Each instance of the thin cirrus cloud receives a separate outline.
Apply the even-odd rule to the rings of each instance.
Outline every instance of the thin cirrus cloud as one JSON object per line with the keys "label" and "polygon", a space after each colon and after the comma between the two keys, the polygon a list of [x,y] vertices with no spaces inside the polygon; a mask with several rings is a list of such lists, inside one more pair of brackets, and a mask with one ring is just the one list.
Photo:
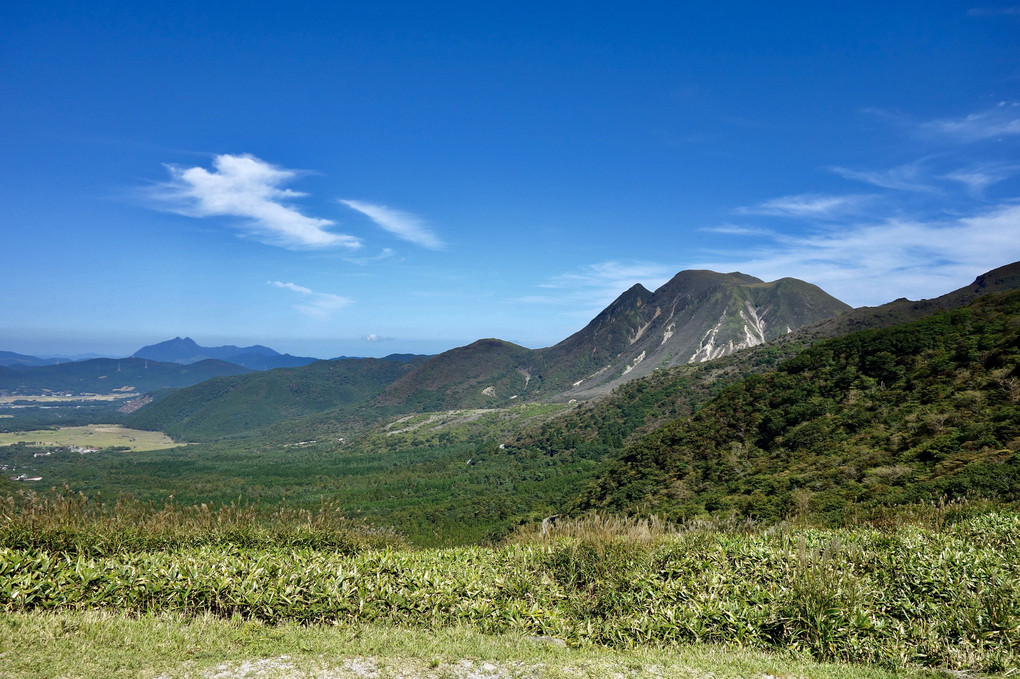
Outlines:
{"label": "thin cirrus cloud", "polygon": [[267,281],[267,284],[283,289],[288,290],[301,296],[302,301],[293,307],[300,312],[311,317],[319,319],[326,319],[330,317],[337,311],[353,304],[353,300],[342,296],[328,293],[317,292],[303,286],[288,282],[274,281]]}
{"label": "thin cirrus cloud", "polygon": [[1020,169],[1020,165],[999,163],[988,163],[955,170],[941,176],[940,178],[960,183],[973,195],[980,197],[988,187],[1000,182],[1016,174]]}
{"label": "thin cirrus cloud", "polygon": [[553,277],[538,286],[555,293],[524,296],[515,299],[519,303],[561,306],[571,309],[566,315],[573,317],[590,318],[604,308],[626,290],[639,283],[651,290],[655,290],[670,279],[678,270],[672,265],[642,261],[628,261],[610,260],[589,265]]}
{"label": "thin cirrus cloud", "polygon": [[329,231],[336,224],[332,220],[308,216],[292,205],[292,200],[307,195],[283,187],[298,175],[297,171],[278,167],[248,154],[236,155],[224,154],[214,157],[212,171],[199,167],[182,167],[170,164],[166,165],[172,180],[157,186],[151,195],[163,209],[191,217],[232,217],[241,219],[237,226],[241,231],[266,243],[292,249],[315,249],[339,247],[358,249],[361,245],[359,238]]}
{"label": "thin cirrus cloud", "polygon": [[838,166],[830,168],[832,172],[846,179],[862,182],[882,188],[905,191],[924,192],[930,192],[934,188],[924,182],[925,173],[921,162],[912,162],[884,170],[877,171],[855,170]]}
{"label": "thin cirrus cloud", "polygon": [[423,219],[413,214],[388,207],[356,200],[339,200],[342,204],[368,217],[377,225],[400,239],[417,244],[428,249],[438,250],[444,247],[443,242],[428,228]]}
{"label": "thin cirrus cloud", "polygon": [[843,215],[857,211],[869,196],[855,195],[829,195],[809,193],[796,195],[784,196],[763,202],[755,206],[738,208],[736,212],[740,214],[804,218],[825,219]]}
{"label": "thin cirrus cloud", "polygon": [[963,142],[974,142],[991,139],[1020,135],[1020,103],[1002,101],[993,108],[977,113],[970,114],[961,118],[952,118],[938,119],[922,123],[917,127],[923,134],[940,136]]}
{"label": "thin cirrus cloud", "polygon": [[965,285],[976,275],[1001,264],[1020,259],[1020,239],[1016,234],[1016,224],[1020,222],[1020,205],[1005,204],[966,216],[941,220],[897,219],[842,225],[837,229],[825,229],[798,236],[776,236],[774,244],[742,251],[735,249],[736,256],[722,261],[702,262],[701,266],[718,270],[740,269],[766,279],[794,276],[819,285],[831,294],[854,306],[882,304],[900,296],[915,298],[936,296]]}

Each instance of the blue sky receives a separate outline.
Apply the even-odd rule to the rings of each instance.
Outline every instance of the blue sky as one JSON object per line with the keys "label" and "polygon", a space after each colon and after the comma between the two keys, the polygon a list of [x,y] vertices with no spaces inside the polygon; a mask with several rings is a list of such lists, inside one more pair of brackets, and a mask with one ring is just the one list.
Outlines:
{"label": "blue sky", "polygon": [[1016,2],[640,3],[263,3],[55,3],[14,1],[0,9],[0,261],[4,274],[0,349],[36,354],[96,352],[122,356],[153,342],[187,334],[203,345],[262,343],[288,353],[317,356],[433,353],[492,336],[539,348],[563,340],[636,281],[653,289],[682,269],[738,270],[763,278],[802,277],[855,306],[942,295],[987,270],[1020,259],[1020,9]]}

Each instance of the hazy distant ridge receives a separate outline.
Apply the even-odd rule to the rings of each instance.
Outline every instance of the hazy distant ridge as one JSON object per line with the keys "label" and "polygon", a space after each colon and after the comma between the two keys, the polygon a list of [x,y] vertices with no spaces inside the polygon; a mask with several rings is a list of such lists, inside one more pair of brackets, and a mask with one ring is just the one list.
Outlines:
{"label": "hazy distant ridge", "polygon": [[299,367],[320,360],[312,357],[298,357],[287,354],[282,354],[264,345],[254,345],[246,347],[227,345],[216,347],[202,347],[189,337],[174,339],[143,347],[134,353],[134,357],[183,364],[189,364],[208,359],[223,360],[253,370],[266,370],[281,367]]}

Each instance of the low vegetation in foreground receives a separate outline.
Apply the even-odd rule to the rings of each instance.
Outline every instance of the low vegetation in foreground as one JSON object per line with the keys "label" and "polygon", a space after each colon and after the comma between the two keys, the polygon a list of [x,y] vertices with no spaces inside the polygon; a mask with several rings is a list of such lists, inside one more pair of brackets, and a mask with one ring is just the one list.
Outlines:
{"label": "low vegetation in foreground", "polygon": [[770,653],[732,646],[702,645],[625,649],[594,647],[566,647],[540,637],[482,634],[464,625],[430,630],[382,625],[303,625],[290,622],[268,624],[237,618],[227,620],[206,614],[191,617],[177,614],[135,616],[99,611],[67,612],[0,613],[0,631],[10,650],[0,651],[0,677],[75,677],[83,679],[295,679],[568,679],[659,679],[666,677],[729,679],[766,679],[770,677],[810,677],[814,679],[874,679],[946,677],[944,673],[911,668],[899,670],[813,661],[788,653]]}
{"label": "low vegetation in foreground", "polygon": [[860,663],[891,669],[912,667],[991,672],[1016,671],[1020,652],[1020,512],[973,512],[965,506],[931,508],[881,529],[866,526],[836,530],[789,527],[699,526],[675,527],[597,517],[521,532],[498,546],[424,550],[410,548],[328,512],[279,514],[262,521],[239,508],[176,508],[124,503],[119,507],[98,507],[83,499],[53,499],[28,505],[9,499],[0,516],[0,601],[7,626],[44,612],[65,616],[86,610],[137,615],[211,616],[262,631],[279,624],[353,627],[383,624],[427,631],[462,629],[488,635],[529,636],[560,640],[571,648],[624,649],[722,644],[825,661]]}

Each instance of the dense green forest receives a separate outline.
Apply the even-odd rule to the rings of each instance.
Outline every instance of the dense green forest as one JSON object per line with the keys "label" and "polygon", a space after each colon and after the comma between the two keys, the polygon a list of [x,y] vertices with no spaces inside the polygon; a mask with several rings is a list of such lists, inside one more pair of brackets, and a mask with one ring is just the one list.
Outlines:
{"label": "dense green forest", "polygon": [[804,513],[837,524],[856,505],[894,504],[978,496],[1011,502],[1020,498],[1020,292],[983,297],[972,305],[885,330],[865,331],[821,343],[784,363],[774,372],[749,377],[730,387],[690,418],[681,419],[641,439],[600,472],[600,478],[573,505],[575,511],[596,508],[659,514],[676,519],[731,512],[770,522]]}

